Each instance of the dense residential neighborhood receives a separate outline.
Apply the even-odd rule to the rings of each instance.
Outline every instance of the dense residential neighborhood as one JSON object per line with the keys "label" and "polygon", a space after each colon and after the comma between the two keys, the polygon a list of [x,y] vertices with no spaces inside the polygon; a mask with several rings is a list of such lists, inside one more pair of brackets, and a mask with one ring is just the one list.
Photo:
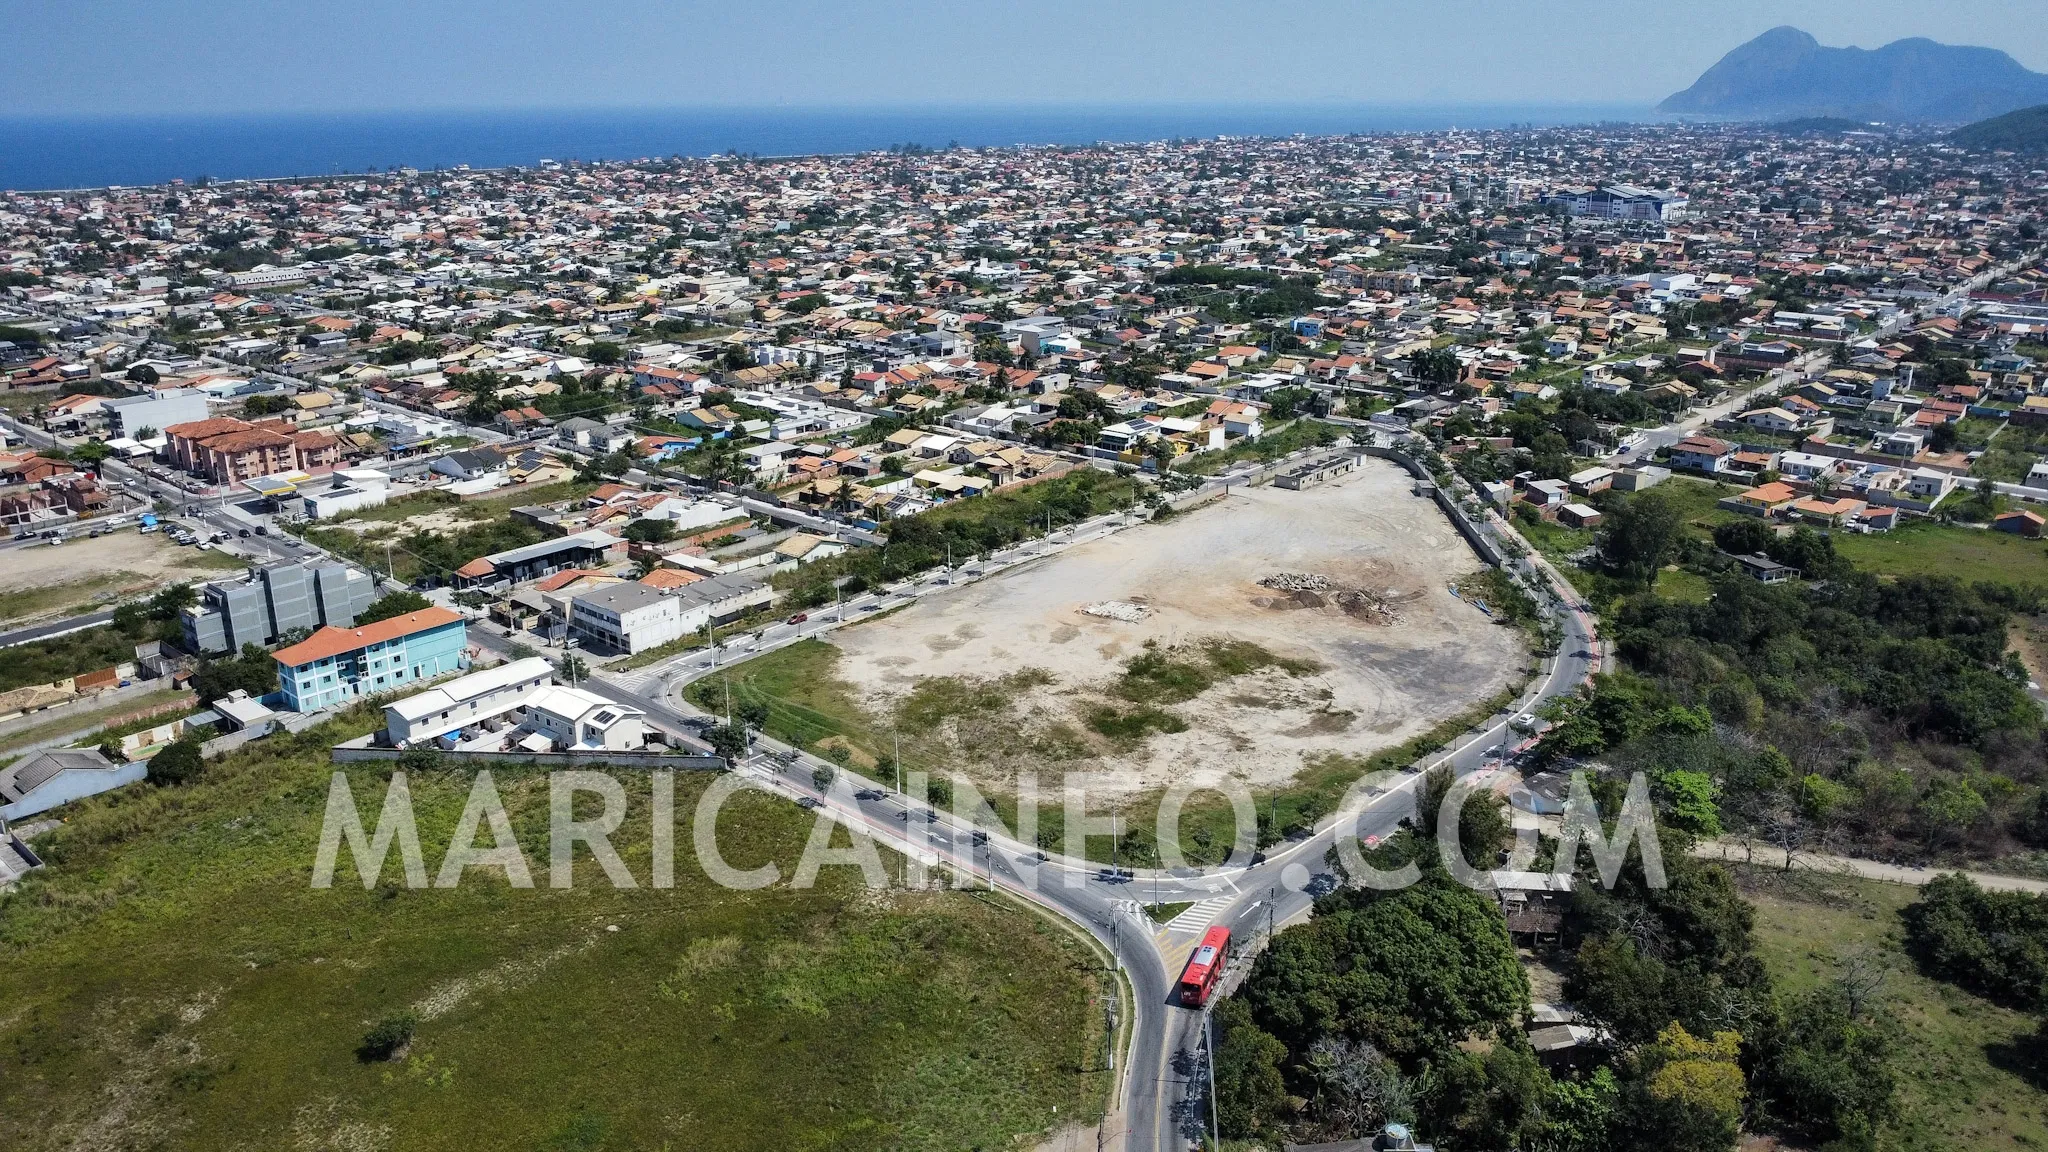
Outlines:
{"label": "dense residential neighborhood", "polygon": [[[1060,920],[1061,1027],[1040,1105],[1066,1138],[1156,1148],[1547,1149],[1897,1146],[1899,1066],[1863,1004],[1769,973],[1750,902],[1795,919],[1807,898],[1859,922],[1875,898],[1812,892],[1754,866],[1758,851],[1834,860],[1875,887],[1901,865],[1983,868],[2036,888],[2048,831],[2040,681],[2048,676],[2048,188],[2036,157],[1966,150],[1932,128],[1844,123],[1614,125],[996,148],[906,146],[839,156],[714,155],[0,194],[0,525],[0,609],[0,892],[68,882],[67,836],[130,804],[175,827],[205,781],[291,779],[292,803],[369,782],[432,796],[434,836],[479,816],[446,782],[458,769],[533,806],[551,774],[599,765],[676,806],[671,772],[746,785],[882,840],[899,858]],[[438,1083],[424,1030],[460,1005],[647,929],[608,903],[587,939],[372,1018],[345,1072]],[[660,1011],[693,1012],[696,981],[797,968],[796,945],[697,930],[661,950]],[[1669,847],[1652,884],[1641,852],[1599,891],[1562,839],[1576,795],[1639,809]],[[1109,782],[1110,814],[1007,829],[946,808],[979,785],[1010,806],[1036,773]],[[854,1019],[871,993],[793,977],[763,994],[778,1023],[713,1055]],[[1256,791],[1246,852],[1233,847],[1231,806],[1189,807],[1187,845],[1122,818],[1162,811],[1168,785]],[[1995,979],[1945,953],[2020,1011],[2043,1007],[2038,975]],[[1347,860],[1358,852],[1420,880],[1380,893]],[[1432,846],[1441,809],[1468,845],[1455,863]],[[1972,917],[2004,894],[1929,887]],[[635,842],[630,865],[667,889],[660,851]],[[873,933],[878,953],[917,935],[905,918]],[[865,1129],[817,1147],[900,1146]],[[691,1016],[693,1045],[739,1035]],[[1964,930],[1913,916],[1917,941]]]}

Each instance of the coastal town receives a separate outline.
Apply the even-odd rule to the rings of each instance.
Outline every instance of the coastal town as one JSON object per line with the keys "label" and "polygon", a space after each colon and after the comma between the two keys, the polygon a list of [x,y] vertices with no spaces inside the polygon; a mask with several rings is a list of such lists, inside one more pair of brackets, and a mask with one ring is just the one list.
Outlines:
{"label": "coastal town", "polygon": [[[1184,1150],[1218,1133],[1341,1132],[1316,1103],[1231,1078],[1251,1019],[1161,1014],[1228,998],[1272,940],[1328,922],[1340,855],[1435,829],[1373,806],[1352,835],[1332,823],[1367,770],[1401,774],[1400,798],[1481,773],[1501,806],[1476,905],[1517,989],[1500,1034],[1559,1086],[1625,1045],[1733,1069],[1731,1032],[1629,1032],[1597,984],[1564,982],[1582,935],[1569,877],[1507,863],[1510,822],[1554,848],[1573,774],[1653,773],[1659,819],[1704,844],[1822,853],[1978,864],[2048,847],[2037,747],[2048,634],[2038,623],[2048,557],[2048,187],[2037,157],[1970,149],[1916,126],[1824,123],[1616,125],[993,148],[907,146],[840,156],[713,155],[0,194],[0,890],[55,882],[67,865],[34,847],[73,816],[269,754],[413,773],[602,767],[731,773],[990,892],[1031,890],[1107,959],[1076,1020],[1135,988],[1061,1090],[1090,1113],[1068,1136]],[[1106,828],[972,825],[940,814],[969,785],[1006,798],[1037,780],[1094,786]],[[1222,807],[1185,848],[1116,822],[1174,787],[1255,792],[1253,851],[1233,855]],[[1371,1112],[1372,1148],[1417,1148],[1414,1109]],[[1199,1050],[1216,1088],[1171,1063]],[[1087,882],[1036,887],[1041,863]],[[1470,1120],[1425,1112],[1424,1136]],[[1856,619],[1893,632],[1844,641]]]}

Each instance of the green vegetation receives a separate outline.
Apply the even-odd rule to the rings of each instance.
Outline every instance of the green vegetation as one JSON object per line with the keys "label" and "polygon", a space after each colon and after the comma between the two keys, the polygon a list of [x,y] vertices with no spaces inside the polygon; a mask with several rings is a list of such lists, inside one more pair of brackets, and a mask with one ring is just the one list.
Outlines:
{"label": "green vegetation", "polygon": [[1133,505],[1141,487],[1135,479],[1081,467],[1068,474],[1004,493],[952,501],[926,512],[888,522],[883,528],[888,540],[883,548],[856,548],[777,578],[789,586],[785,604],[794,611],[833,601],[836,581],[845,578],[845,591],[851,595],[869,587],[894,583],[945,564],[949,555],[955,564],[1046,533],[1049,522],[1054,529]]}
{"label": "green vegetation", "polygon": [[[508,768],[495,781],[539,886],[513,891],[495,869],[478,869],[452,890],[399,887],[393,861],[380,886],[361,888],[346,850],[332,890],[306,882],[330,782],[326,745],[379,722],[367,706],[335,725],[265,741],[212,763],[187,787],[128,789],[78,803],[38,845],[52,865],[21,882],[0,920],[0,1042],[10,1073],[0,1080],[0,1129],[13,1149],[58,1149],[91,1139],[112,1147],[464,1146],[518,1148],[1012,1148],[1016,1137],[1099,1116],[1110,1077],[1100,998],[1110,993],[1102,962],[1065,930],[996,898],[963,892],[865,892],[848,868],[826,868],[816,888],[733,893],[710,884],[690,861],[683,827],[675,888],[613,889],[580,850],[575,889],[551,890],[544,876],[548,777]],[[718,831],[728,861],[745,869],[773,859],[790,875],[812,819],[786,802],[744,791],[726,806]],[[469,772],[424,772],[409,781],[430,872],[437,866],[472,783]],[[622,772],[630,810],[613,843],[644,886],[651,871],[647,774]],[[367,766],[346,773],[366,820],[375,819],[386,773]],[[679,773],[676,810],[686,821],[710,775]]]}
{"label": "green vegetation", "polygon": [[1946,576],[1965,582],[2048,583],[2048,544],[2006,533],[1927,521],[1912,521],[1883,534],[1837,534],[1834,539],[1835,551],[1861,569],[1883,576]]}
{"label": "green vegetation", "polygon": [[384,594],[368,606],[357,618],[355,623],[359,625],[381,621],[425,609],[433,605],[424,595],[410,591],[398,591]]}
{"label": "green vegetation", "polygon": [[[524,521],[485,511],[489,519],[474,520],[454,530],[416,530],[397,537],[395,525],[362,533],[345,528],[313,525],[302,528],[305,539],[372,571],[385,572],[388,561],[391,571],[385,574],[404,582],[426,575],[444,578],[474,558],[536,543],[548,538],[547,532]],[[470,508],[462,509],[466,519]]]}
{"label": "green vegetation", "polygon": [[1924,887],[1920,900],[1902,912],[1906,943],[1923,972],[2010,1007],[2035,1011],[2048,1010],[2048,897],[2019,892],[1988,892],[1960,874],[1938,877]]}
{"label": "green vegetation", "polygon": [[1192,902],[1171,902],[1147,905],[1146,910],[1148,916],[1154,923],[1166,924],[1193,906]]}
{"label": "green vegetation", "polygon": [[1219,451],[1201,453],[1175,463],[1173,471],[1185,475],[1213,475],[1245,461],[1270,462],[1303,450],[1328,446],[1347,433],[1341,426],[1304,418],[1270,429],[1256,441],[1239,440]]}
{"label": "green vegetation", "polygon": [[1962,147],[1979,151],[2010,151],[2029,154],[2048,152],[2048,105],[2036,105],[1975,122],[1958,129],[1951,134],[1952,141]]}
{"label": "green vegetation", "polygon": [[1833,988],[1856,989],[1873,1004],[1868,1013],[1885,1023],[1885,1036],[1906,1057],[1895,1062],[1898,1112],[1891,1146],[1908,1150],[1960,1147],[2005,1152],[2048,1146],[2048,1094],[2024,1055],[2037,1034],[2033,1016],[1996,1005],[1920,972],[1903,951],[1900,913],[1917,895],[1909,886],[1801,871],[1746,874],[1746,888],[1754,908],[1757,949],[1778,988],[1789,995]]}
{"label": "green vegetation", "polygon": [[115,623],[8,648],[5,661],[0,661],[0,691],[31,685],[40,685],[133,661],[135,645],[158,637],[154,622],[144,619],[124,622],[118,618]]}
{"label": "green vegetation", "polygon": [[[1346,887],[1318,900],[1312,920],[1281,932],[1234,997],[1219,1006],[1218,1100],[1224,1131],[1234,1137],[1320,1139],[1393,1121],[1415,1121],[1432,1139],[1452,1148],[1645,1149],[1727,1152],[1744,1128],[1802,1147],[1886,1148],[1898,1115],[1897,1083],[1905,1064],[1867,983],[1845,979],[1779,989],[1759,958],[1752,915],[1728,868],[1692,859],[1682,832],[1661,836],[1667,884],[1647,883],[1637,853],[1610,888],[1597,884],[1588,857],[1551,862],[1559,846],[1545,839],[1537,864],[1576,871],[1580,884],[1563,913],[1562,994],[1610,1040],[1582,1050],[1575,1068],[1545,1071],[1517,1027],[1528,989],[1498,913],[1487,896],[1461,887],[1443,873],[1426,821],[1372,851],[1373,867],[1420,866],[1422,883],[1394,892]],[[1467,855],[1489,856],[1509,835],[1496,801],[1477,843],[1464,821]],[[1593,786],[1604,813],[1619,809],[1620,782],[1600,781]]]}
{"label": "green vegetation", "polygon": [[98,574],[84,580],[46,584],[41,586],[0,592],[0,621],[20,622],[93,610],[95,604],[136,587],[136,577],[124,572]]}
{"label": "green vegetation", "polygon": [[[0,755],[4,750],[38,743],[76,732],[104,728],[111,720],[137,712],[163,708],[189,698],[183,690],[167,689],[135,697],[130,697],[110,706],[83,712],[76,712],[57,719],[47,720],[0,735]],[[170,721],[178,713],[168,710],[161,714],[144,720],[107,728],[105,734],[126,735],[125,729],[137,731]],[[101,736],[97,734],[88,741],[96,744]]]}

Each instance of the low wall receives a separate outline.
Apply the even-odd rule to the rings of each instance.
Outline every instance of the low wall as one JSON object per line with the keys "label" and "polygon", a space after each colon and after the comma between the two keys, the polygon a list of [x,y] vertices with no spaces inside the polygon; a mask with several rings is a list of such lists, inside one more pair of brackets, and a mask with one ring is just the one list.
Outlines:
{"label": "low wall", "polygon": [[[485,768],[494,763],[510,763],[552,769],[591,765],[631,768],[725,771],[729,766],[723,757],[640,751],[635,752],[605,751],[549,753],[475,751],[445,751],[438,753],[444,763]],[[329,752],[333,763],[354,763],[398,760],[402,754],[399,749],[371,747],[334,747]]]}

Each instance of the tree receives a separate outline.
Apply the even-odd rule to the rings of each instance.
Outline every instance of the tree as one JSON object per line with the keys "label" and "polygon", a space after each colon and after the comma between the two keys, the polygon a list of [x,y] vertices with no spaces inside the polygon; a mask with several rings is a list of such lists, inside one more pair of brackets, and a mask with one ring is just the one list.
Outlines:
{"label": "tree", "polygon": [[632,522],[625,527],[623,534],[627,539],[644,544],[666,543],[676,538],[677,532],[673,522],[659,519],[640,519]]}
{"label": "tree", "polygon": [[1715,547],[1732,555],[1749,555],[1765,553],[1777,537],[1768,524],[1757,518],[1743,517],[1715,527],[1713,531]]}
{"label": "tree", "polygon": [[357,626],[393,618],[432,607],[432,602],[422,594],[408,590],[402,590],[385,594],[370,604],[354,621]]}
{"label": "tree", "polygon": [[726,759],[729,764],[736,764],[745,758],[750,748],[749,736],[742,725],[713,725],[705,730],[704,737],[714,753]]}
{"label": "tree", "polygon": [[1747,1091],[1740,1064],[1741,1036],[1733,1031],[1718,1031],[1709,1039],[1696,1038],[1676,1022],[1659,1032],[1655,1042],[1637,1050],[1632,1060],[1634,1073],[1628,1123],[1645,1145],[1681,1152],[1725,1152],[1735,1146]]}
{"label": "tree", "polygon": [[154,367],[145,363],[135,365],[129,368],[125,374],[126,378],[132,382],[139,383],[147,386],[154,385],[160,382],[160,375]]}
{"label": "tree", "polygon": [[204,755],[198,742],[188,738],[176,741],[156,753],[148,762],[147,775],[151,782],[163,786],[183,786],[196,781],[205,771]]}
{"label": "tree", "polygon": [[575,684],[588,680],[590,675],[589,665],[581,657],[566,654],[557,662],[557,671],[560,676]]}
{"label": "tree", "polygon": [[1609,516],[1600,537],[1599,546],[1603,556],[1618,575],[1647,587],[1655,581],[1657,573],[1667,561],[1679,541],[1682,523],[1678,509],[1664,493],[1651,488],[1618,505]]}
{"label": "tree", "polygon": [[73,448],[70,454],[72,460],[92,467],[97,467],[113,454],[113,450],[106,444],[97,440],[93,440]]}
{"label": "tree", "polygon": [[270,653],[255,643],[247,643],[238,656],[224,659],[203,659],[192,677],[192,686],[202,703],[210,703],[240,689],[253,697],[259,697],[277,690],[277,665]]}
{"label": "tree", "polygon": [[1276,1131],[1288,1111],[1288,1092],[1281,1068],[1290,1061],[1286,1045],[1254,1024],[1249,1003],[1237,996],[1221,1001],[1212,1011],[1217,1045],[1214,1065],[1218,1126],[1225,1137],[1248,1139]]}
{"label": "tree", "polygon": [[1418,884],[1394,893],[1344,888],[1319,900],[1314,920],[1284,930],[1258,959],[1240,995],[1250,1003],[1255,1021],[1294,1051],[1305,1053],[1318,1036],[1334,1034],[1368,1042],[1407,1069],[1467,1037],[1508,1026],[1527,1005],[1527,985],[1499,914],[1489,897],[1458,884],[1436,866]]}
{"label": "tree", "polygon": [[1409,358],[1410,371],[1419,379],[1433,384],[1446,385],[1457,382],[1462,376],[1462,366],[1455,353],[1448,348],[1440,348],[1413,353]]}

